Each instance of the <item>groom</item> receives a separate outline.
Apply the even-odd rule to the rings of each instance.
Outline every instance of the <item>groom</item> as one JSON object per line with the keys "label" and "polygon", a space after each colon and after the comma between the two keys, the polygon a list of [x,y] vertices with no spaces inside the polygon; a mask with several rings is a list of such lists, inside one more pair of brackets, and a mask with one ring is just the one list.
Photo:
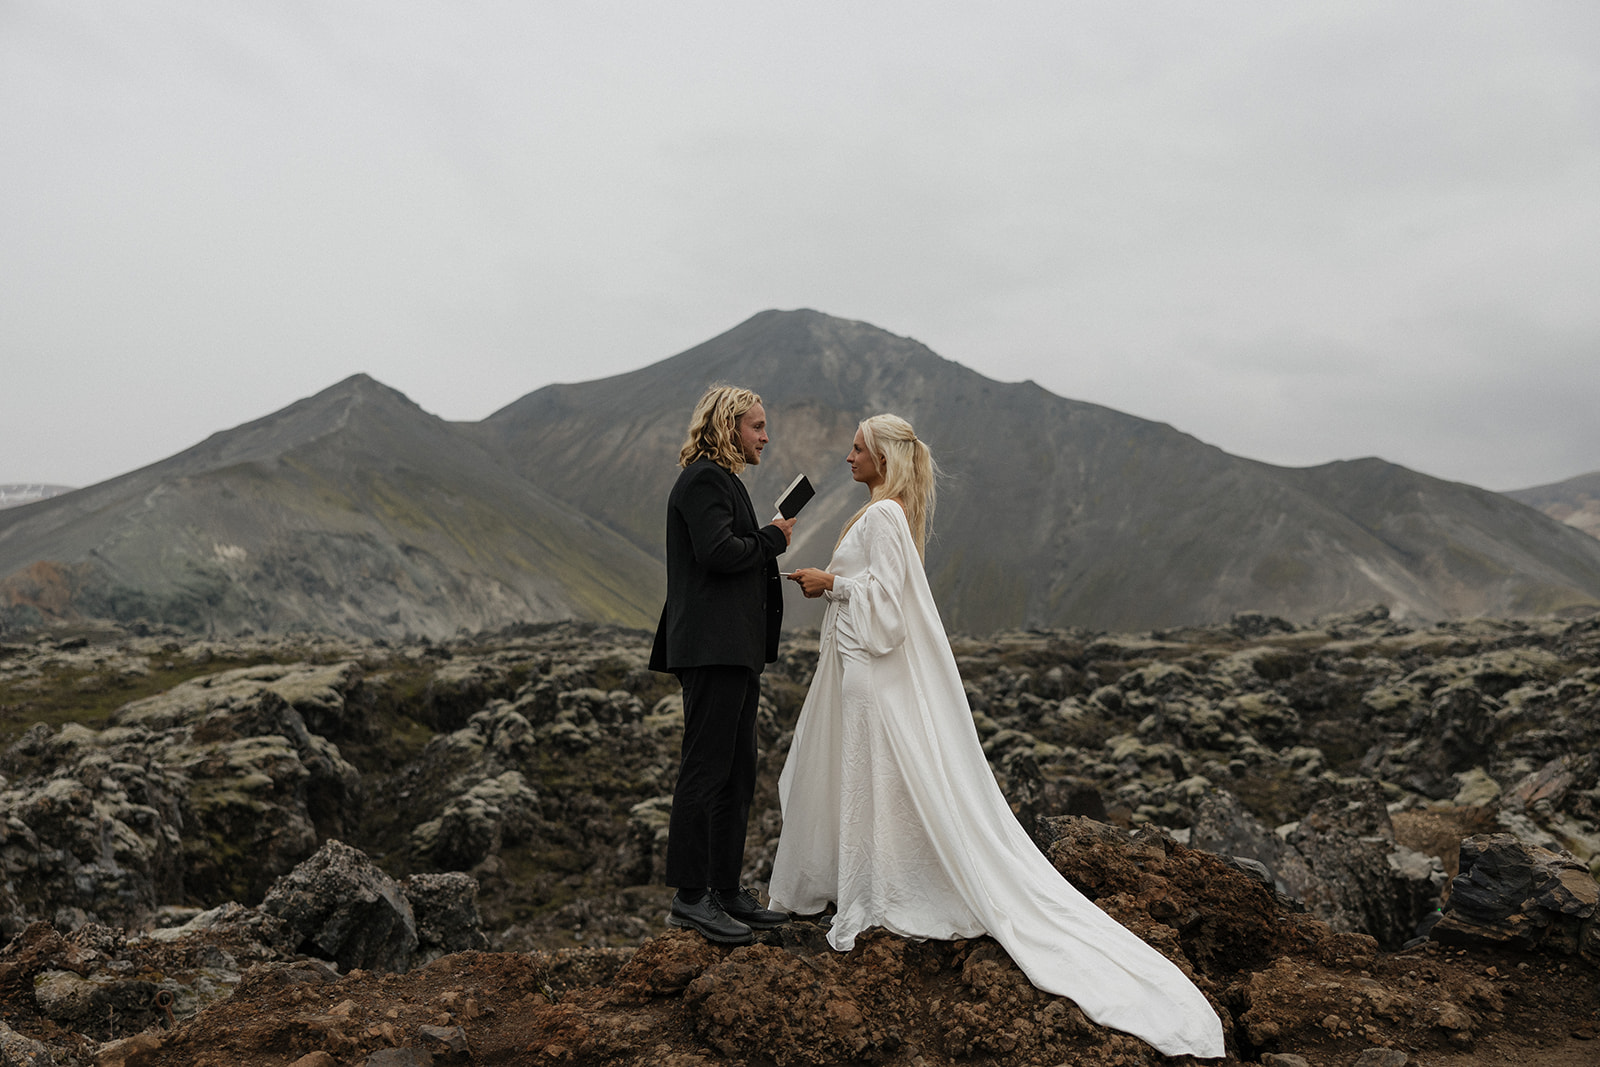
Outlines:
{"label": "groom", "polygon": [[758,395],[745,389],[715,384],[697,402],[679,459],[681,472],[669,496],[666,535],[667,597],[652,650],[650,670],[674,672],[682,684],[684,708],[682,757],[669,826],[665,882],[677,889],[667,921],[673,925],[695,929],[711,941],[740,944],[752,942],[754,929],[769,929],[788,921],[784,914],[763,908],[739,882],[757,764],[755,727],[761,669],[776,659],[782,612],[782,594],[776,559],[789,545],[794,518],[761,526],[744,485],[736,475],[747,465],[756,465],[767,442],[766,415]]}

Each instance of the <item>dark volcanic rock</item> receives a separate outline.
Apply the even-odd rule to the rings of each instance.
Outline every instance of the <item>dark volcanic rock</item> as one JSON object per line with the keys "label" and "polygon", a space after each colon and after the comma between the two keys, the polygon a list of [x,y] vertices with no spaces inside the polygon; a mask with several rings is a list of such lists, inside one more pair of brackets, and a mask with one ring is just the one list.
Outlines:
{"label": "dark volcanic rock", "polygon": [[1508,834],[1477,835],[1461,842],[1460,873],[1452,883],[1452,892],[1442,918],[1433,929],[1432,936],[1444,943],[1457,944],[1486,941],[1583,957],[1600,964],[1600,884],[1570,855],[1528,845]]}
{"label": "dark volcanic rock", "polygon": [[327,842],[315,855],[275,884],[261,904],[264,911],[284,921],[299,941],[301,950],[337,962],[342,969],[359,968],[384,972],[404,971],[409,966],[419,943],[414,912],[400,884],[376,867],[363,853],[336,840]]}
{"label": "dark volcanic rock", "polygon": [[46,1045],[17,1033],[0,1021],[0,1062],[10,1067],[54,1067],[56,1060]]}
{"label": "dark volcanic rock", "polygon": [[1396,948],[1414,935],[1420,922],[1435,910],[1446,878],[1438,861],[1413,865],[1398,857],[1393,827],[1381,795],[1371,783],[1358,783],[1346,795],[1318,802],[1286,839],[1305,858],[1314,878],[1302,894],[1314,912],[1327,918],[1335,930],[1368,932],[1387,948]]}
{"label": "dark volcanic rock", "polygon": [[1227,791],[1219,790],[1204,797],[1196,806],[1196,813],[1189,840],[1190,846],[1227,856],[1245,858],[1261,864],[1277,890],[1292,898],[1304,898],[1316,880],[1301,853],[1244,809],[1236,797]]}
{"label": "dark volcanic rock", "polygon": [[401,887],[412,908],[419,946],[411,965],[419,965],[450,953],[487,948],[487,944],[477,907],[478,884],[469,874],[455,873],[413,875],[405,879]]}

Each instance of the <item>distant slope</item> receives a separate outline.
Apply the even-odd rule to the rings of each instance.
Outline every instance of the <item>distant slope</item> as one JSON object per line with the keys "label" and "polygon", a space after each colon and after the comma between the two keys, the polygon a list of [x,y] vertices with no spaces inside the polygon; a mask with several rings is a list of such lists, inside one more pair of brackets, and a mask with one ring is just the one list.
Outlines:
{"label": "distant slope", "polygon": [[1593,537],[1600,538],[1600,470],[1551,484],[1508,492],[1502,495],[1534,508],[1555,519],[1583,531]]}
{"label": "distant slope", "polygon": [[1235,457],[1167,426],[1051,394],[1032,383],[998,383],[877,327],[803,310],[765,312],[691,350],[627,375],[534,391],[466,431],[530,481],[609,525],[644,551],[659,555],[665,498],[690,406],[708,382],[724,379],[753,387],[766,399],[773,443],[747,480],[757,501],[770,501],[796,471],[805,470],[819,486],[819,498],[805,510],[788,563],[823,565],[843,520],[864,497],[842,464],[856,421],[886,409],[911,418],[945,470],[927,568],[949,626],[976,633],[1024,625],[1137,629],[1224,619],[1237,610],[1259,609],[1301,620],[1381,602],[1402,614],[1424,617],[1586,610],[1600,607],[1600,544],[1498,494],[1436,479],[1375,459],[1290,470]]}
{"label": "distant slope", "polygon": [[45,499],[72,491],[71,487],[51,484],[28,483],[0,485],[0,509],[15,507]]}
{"label": "distant slope", "polygon": [[367,376],[356,376],[260,420],[216,435],[165,461],[77,492],[0,514],[0,601],[14,623],[79,614],[170,622],[198,631],[322,629],[375,636],[442,635],[523,621],[578,617],[641,625],[653,623],[664,587],[658,562],[497,464],[460,431]]}

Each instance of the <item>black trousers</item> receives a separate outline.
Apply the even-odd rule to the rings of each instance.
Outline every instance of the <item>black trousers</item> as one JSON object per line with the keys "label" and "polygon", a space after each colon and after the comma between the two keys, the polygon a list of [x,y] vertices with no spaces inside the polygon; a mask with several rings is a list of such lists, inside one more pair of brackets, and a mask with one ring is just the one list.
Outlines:
{"label": "black trousers", "polygon": [[757,764],[756,717],[759,698],[759,674],[741,666],[705,666],[677,671],[684,691],[684,729],[681,763],[670,816],[665,881],[670,887],[732,889],[740,884],[748,819],[754,790]]}

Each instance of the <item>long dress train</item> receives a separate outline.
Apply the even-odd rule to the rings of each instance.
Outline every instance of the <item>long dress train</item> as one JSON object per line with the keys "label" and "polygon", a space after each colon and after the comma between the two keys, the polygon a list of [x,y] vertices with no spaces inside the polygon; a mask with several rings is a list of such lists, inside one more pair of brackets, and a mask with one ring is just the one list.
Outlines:
{"label": "long dress train", "polygon": [[874,925],[909,938],[952,939],[991,934],[1039,989],[1071,998],[1093,1021],[1138,1036],[1167,1055],[1225,1056],[1221,1022],[1201,993],[1176,966],[1085,898],[1053,868],[1018,823],[995,782],[979,742],[956,666],[902,509],[891,500],[870,506],[840,542],[828,569],[836,576],[822,628],[819,662],[778,784],[784,823],[770,883],[771,907],[807,914],[838,906],[828,938],[834,949],[849,950],[860,932]]}

